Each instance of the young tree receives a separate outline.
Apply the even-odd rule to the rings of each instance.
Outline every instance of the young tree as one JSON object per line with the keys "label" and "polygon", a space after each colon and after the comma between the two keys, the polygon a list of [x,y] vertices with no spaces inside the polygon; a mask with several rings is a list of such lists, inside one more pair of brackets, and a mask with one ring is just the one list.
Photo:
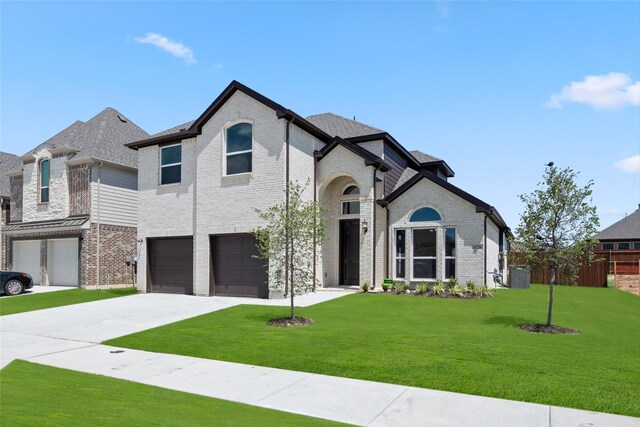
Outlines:
{"label": "young tree", "polygon": [[550,271],[548,312],[546,326],[551,327],[553,300],[553,288],[557,273],[560,269],[567,284],[574,284],[577,276],[578,269],[585,258],[590,263],[595,260],[593,249],[597,242],[591,238],[598,231],[599,221],[595,208],[591,203],[593,181],[591,180],[583,187],[579,187],[575,181],[578,174],[568,167],[562,171],[550,163],[546,168],[543,181],[538,184],[538,189],[527,195],[519,195],[520,200],[525,204],[525,209],[520,218],[520,223],[516,230],[516,241],[519,248],[525,253],[528,266],[532,269],[545,268]]}
{"label": "young tree", "polygon": [[290,182],[285,190],[285,200],[264,210],[256,209],[258,216],[267,223],[262,227],[257,228],[253,231],[258,241],[258,249],[261,257],[269,260],[271,288],[283,290],[285,297],[290,296],[291,310],[291,319],[294,319],[295,310],[294,303],[294,296],[306,293],[315,289],[317,282],[313,269],[317,256],[317,250],[324,237],[324,225],[323,212],[318,203],[312,200],[308,201],[303,198],[303,193],[310,186],[308,181],[304,186],[296,182]]}

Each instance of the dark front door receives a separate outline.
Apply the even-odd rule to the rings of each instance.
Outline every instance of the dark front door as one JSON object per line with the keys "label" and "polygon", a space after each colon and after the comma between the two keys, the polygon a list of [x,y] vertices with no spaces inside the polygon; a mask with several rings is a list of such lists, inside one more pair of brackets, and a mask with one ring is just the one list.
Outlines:
{"label": "dark front door", "polygon": [[256,258],[259,254],[255,236],[248,234],[236,234],[238,235],[211,236],[212,269],[211,286],[212,294],[220,296],[238,296],[264,298],[269,297],[267,262],[261,258]]}
{"label": "dark front door", "polygon": [[359,286],[359,275],[360,261],[359,256],[360,234],[359,219],[352,220],[340,220],[340,234],[339,238],[340,252],[340,285],[347,286]]}
{"label": "dark front door", "polygon": [[149,291],[161,293],[193,294],[193,237],[185,237],[183,238],[166,238],[148,239],[147,244],[148,251],[149,283]]}

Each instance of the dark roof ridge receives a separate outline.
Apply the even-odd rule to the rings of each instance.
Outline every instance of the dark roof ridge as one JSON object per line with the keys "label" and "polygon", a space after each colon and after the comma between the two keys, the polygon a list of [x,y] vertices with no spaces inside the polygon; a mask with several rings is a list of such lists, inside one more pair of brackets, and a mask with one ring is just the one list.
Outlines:
{"label": "dark roof ridge", "polygon": [[315,152],[314,155],[319,161],[326,156],[331,151],[339,145],[344,147],[355,154],[363,158],[366,166],[372,165],[384,172],[390,170],[391,166],[387,164],[384,160],[367,150],[342,138],[335,136],[332,141],[320,150]]}
{"label": "dark roof ridge", "polygon": [[483,212],[488,214],[498,226],[510,232],[509,228],[498,212],[496,208],[457,187],[445,180],[425,170],[420,170],[411,178],[402,185],[393,191],[384,198],[378,201],[378,203],[387,205],[397,198],[424,178],[429,180],[462,198],[472,204],[476,206],[476,212]]}
{"label": "dark roof ridge", "polygon": [[234,79],[191,125],[188,129],[167,134],[163,131],[153,137],[135,141],[125,145],[129,148],[136,150],[143,147],[180,140],[197,136],[201,134],[204,125],[226,102],[236,91],[240,91],[266,106],[272,109],[276,112],[278,118],[283,118],[290,121],[294,124],[326,143],[330,142],[331,138],[328,134],[293,111],[281,105],[237,81]]}

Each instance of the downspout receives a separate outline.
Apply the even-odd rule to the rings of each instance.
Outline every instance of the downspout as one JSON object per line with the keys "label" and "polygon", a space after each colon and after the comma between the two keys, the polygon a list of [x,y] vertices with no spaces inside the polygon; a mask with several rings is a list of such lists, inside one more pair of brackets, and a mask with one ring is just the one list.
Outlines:
{"label": "downspout", "polygon": [[389,228],[390,212],[387,204],[385,207],[386,213],[385,236],[385,259],[384,263],[385,273],[385,278],[390,278],[389,272],[390,254],[389,252],[390,244],[389,240],[390,236]]}
{"label": "downspout", "polygon": [[314,293],[316,291],[317,257],[317,204],[317,169],[318,159],[314,154],[314,168],[313,175],[314,173],[313,186],[313,195],[314,205],[313,207],[314,211],[313,250],[312,270],[313,284],[312,288]]}
{"label": "downspout", "polygon": [[487,271],[487,221],[488,215],[485,211],[484,224],[484,243],[483,247],[484,261],[484,267],[483,271],[485,286],[486,284],[488,288]]}
{"label": "downspout", "polygon": [[293,289],[288,287],[289,273],[289,217],[289,194],[290,190],[289,186],[290,172],[289,156],[290,148],[290,127],[291,119],[288,119],[286,123],[285,142],[285,225],[286,223],[285,230],[285,298],[287,295],[287,288],[290,292],[292,301],[293,301]]}
{"label": "downspout", "polygon": [[99,289],[100,285],[100,195],[101,173],[101,167],[103,166],[103,162],[98,162],[97,175],[96,200],[96,255],[96,289]]}
{"label": "downspout", "polygon": [[376,200],[377,196],[376,187],[376,178],[377,166],[373,170],[372,180],[373,190],[373,196],[372,205],[373,209],[372,216],[372,279],[371,290],[375,289],[376,283]]}

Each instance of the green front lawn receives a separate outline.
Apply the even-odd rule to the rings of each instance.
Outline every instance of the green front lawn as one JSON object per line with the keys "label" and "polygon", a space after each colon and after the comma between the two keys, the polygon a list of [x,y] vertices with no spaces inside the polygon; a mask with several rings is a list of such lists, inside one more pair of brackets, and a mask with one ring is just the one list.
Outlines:
{"label": "green front lawn", "polygon": [[0,425],[5,426],[210,426],[337,426],[343,424],[196,395],[161,388],[127,381],[19,361],[14,361],[0,372]]}
{"label": "green front lawn", "polygon": [[275,328],[265,325],[268,319],[287,315],[287,307],[239,306],[108,341],[110,345],[362,379],[636,416],[640,416],[640,298],[614,289],[555,287],[554,324],[580,329],[581,335],[549,335],[528,333],[516,328],[519,323],[545,323],[548,287],[535,285],[529,290],[498,290],[494,298],[479,300],[455,300],[381,294],[357,294],[298,310],[297,314],[315,319],[317,325],[301,328]]}
{"label": "green front lawn", "polygon": [[93,290],[75,289],[50,292],[31,295],[26,295],[13,297],[5,296],[0,297],[0,315],[6,315],[37,310],[100,300],[130,295],[137,293],[137,288],[119,288],[121,289]]}

